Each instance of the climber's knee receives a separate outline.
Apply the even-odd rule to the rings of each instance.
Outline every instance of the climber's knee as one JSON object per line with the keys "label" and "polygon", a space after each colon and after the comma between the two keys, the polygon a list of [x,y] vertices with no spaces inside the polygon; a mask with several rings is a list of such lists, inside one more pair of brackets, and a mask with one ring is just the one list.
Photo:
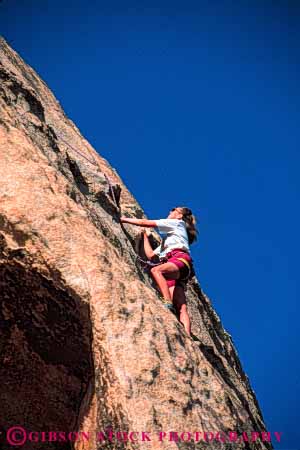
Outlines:
{"label": "climber's knee", "polygon": [[155,274],[159,272],[161,272],[159,268],[159,266],[155,266],[150,269],[151,274]]}

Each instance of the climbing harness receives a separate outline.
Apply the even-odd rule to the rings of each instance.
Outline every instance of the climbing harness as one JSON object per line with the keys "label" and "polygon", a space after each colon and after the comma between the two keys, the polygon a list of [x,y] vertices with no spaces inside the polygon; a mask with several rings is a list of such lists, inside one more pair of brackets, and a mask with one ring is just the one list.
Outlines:
{"label": "climbing harness", "polygon": [[[168,260],[167,256],[160,258],[160,260],[158,263],[154,263],[149,260],[145,260],[143,259],[138,255],[136,255],[136,258],[140,263],[142,267],[144,272],[148,272],[150,268],[157,266],[163,263],[168,261]],[[182,261],[188,268],[188,275],[185,277],[180,279],[179,281],[185,283],[195,274],[193,269],[192,269],[190,264],[183,258],[178,257],[174,256],[179,260]],[[159,297],[165,308],[169,309],[177,318],[177,313],[176,309],[173,304],[173,303],[166,299],[164,299],[159,293]],[[185,289],[184,285],[183,288]]]}
{"label": "climbing harness", "polygon": [[[166,261],[167,260],[166,258],[162,258],[159,263],[154,263],[149,260],[145,260],[143,259],[138,255],[136,255],[136,258],[140,263],[142,267],[144,272],[148,272],[150,267],[154,267],[159,265]],[[177,315],[176,309],[175,308],[173,304],[165,299],[159,294],[158,293],[159,298],[163,304],[163,306],[170,310],[173,314]]]}
{"label": "climbing harness", "polygon": [[152,267],[160,265],[164,261],[157,262],[159,263],[154,263],[149,260],[145,260],[141,258],[137,253],[136,255],[136,259],[138,260],[142,267],[145,272],[147,272],[149,269],[149,267]]}
{"label": "climbing harness", "polygon": [[[143,269],[146,273],[149,269],[149,267],[154,267],[162,264],[163,263],[168,261],[168,258],[164,257],[159,259],[161,260],[157,263],[154,263],[149,260],[145,260],[143,259],[138,255],[136,255],[136,259],[139,261],[142,266]],[[187,275],[183,278],[180,279],[180,281],[185,281],[189,279],[189,278],[193,276],[193,271],[192,271],[190,263],[183,258],[177,257],[175,258],[181,261],[188,267],[189,271]]]}
{"label": "climbing harness", "polygon": [[191,267],[189,263],[183,258],[177,257],[175,258],[181,261],[187,266],[189,271],[188,270],[188,275],[186,277],[182,278],[181,277],[181,281],[184,281],[189,279],[191,274]]}

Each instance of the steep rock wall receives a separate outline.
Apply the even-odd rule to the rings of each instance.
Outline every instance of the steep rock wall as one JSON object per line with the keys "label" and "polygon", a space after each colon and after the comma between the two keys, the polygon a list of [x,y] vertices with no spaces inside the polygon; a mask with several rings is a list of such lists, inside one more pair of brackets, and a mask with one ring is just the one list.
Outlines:
{"label": "steep rock wall", "polygon": [[[16,424],[35,431],[49,430],[80,431],[90,432],[89,440],[73,442],[24,443],[23,449],[139,449],[248,448],[259,449],[272,448],[268,442],[210,443],[159,441],[156,434],[161,431],[213,432],[234,430],[239,433],[265,430],[263,419],[254,393],[242,368],[230,335],[224,329],[208,298],[203,294],[196,276],[189,284],[187,295],[192,321],[192,332],[200,341],[191,340],[175,317],[163,307],[149,277],[136,263],[136,253],[140,247],[140,228],[128,225],[119,225],[117,201],[124,215],[142,218],[146,216],[115,170],[93,149],[63,112],[58,102],[38,75],[1,39],[0,44],[0,138],[1,146],[0,167],[1,175],[0,198],[0,286],[1,292],[0,315],[1,346],[0,385],[0,422],[3,426],[2,441],[7,429]],[[116,431],[148,431],[152,441],[122,442],[115,439],[98,442],[95,432],[109,429]],[[158,236],[152,231],[152,243],[158,242]]]}

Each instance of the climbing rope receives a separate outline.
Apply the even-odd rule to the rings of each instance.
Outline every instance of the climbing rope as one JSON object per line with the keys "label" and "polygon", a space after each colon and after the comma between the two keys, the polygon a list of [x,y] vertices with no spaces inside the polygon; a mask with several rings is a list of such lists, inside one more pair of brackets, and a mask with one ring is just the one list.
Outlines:
{"label": "climbing rope", "polygon": [[[83,158],[88,162],[97,168],[101,173],[101,170],[93,154],[92,156],[93,160],[92,160],[85,155],[75,147],[69,143],[61,133],[55,130],[55,135],[59,137],[62,142],[72,150]],[[154,263],[148,260],[146,261],[137,254],[136,253],[136,258],[141,264],[144,271],[148,271],[150,267],[154,267],[162,264],[163,260],[157,263]],[[105,178],[108,184],[111,194],[113,202],[119,212],[121,211],[121,207],[117,203],[113,187],[110,179],[105,172],[104,174]],[[20,114],[22,117],[26,112],[22,113],[24,114]],[[94,173],[99,177],[99,174]]]}
{"label": "climbing rope", "polygon": [[[69,143],[61,133],[55,130],[55,135],[59,137],[63,143],[76,153],[86,160],[88,162],[97,168],[97,170],[101,172],[101,170],[93,154],[92,156],[93,160],[92,160],[85,155],[75,147]],[[159,265],[168,260],[162,257],[158,263],[154,263],[149,260],[145,260],[136,253],[136,260],[138,260],[142,266],[142,267],[145,272],[149,270],[150,267],[154,267]],[[113,202],[119,212],[121,212],[121,208],[118,204],[116,200],[115,193],[111,181],[108,176],[104,173],[105,178],[108,184],[111,194]],[[170,309],[173,308],[173,304],[166,304]],[[27,112],[26,112],[18,115],[22,116]],[[99,174],[94,173],[99,177]]]}
{"label": "climbing rope", "polygon": [[56,131],[55,134],[70,148],[78,154],[85,159],[91,164],[99,168],[99,166],[94,157],[93,155],[93,161],[91,160],[82,153],[77,149],[70,144],[69,143],[60,133]]}
{"label": "climbing rope", "polygon": [[[97,167],[97,169],[101,171],[99,167],[99,165],[96,161],[93,155],[92,154],[93,160],[93,161],[86,156],[68,142],[60,133],[56,131],[56,135],[70,148],[86,160],[91,164]],[[107,176],[105,172],[104,175],[109,186],[109,187],[113,201],[117,209],[120,211],[120,207],[117,202],[116,199],[112,184],[108,176]],[[99,176],[99,174],[96,175]]]}
{"label": "climbing rope", "polygon": [[[85,159],[90,163],[98,167],[96,168],[100,168],[99,167],[95,160],[93,155],[93,157],[94,161],[92,161],[84,155],[77,149],[67,142],[64,138],[60,133],[56,132],[57,136],[59,136],[62,141],[74,151],[84,158]],[[138,260],[141,264],[144,271],[147,271],[149,268],[149,266],[152,267],[162,264],[163,260],[162,260],[158,263],[154,263],[148,260],[147,261],[142,258],[138,255],[136,253],[136,260]],[[120,206],[117,203],[114,191],[110,180],[108,176],[104,173],[104,175],[109,186],[111,193],[113,201],[118,210],[120,210]]]}
{"label": "climbing rope", "polygon": [[157,266],[161,264],[163,264],[161,263],[165,261],[161,261],[158,263],[154,263],[148,260],[146,260],[142,259],[139,255],[136,255],[136,259],[138,259],[142,266],[142,263],[145,267],[143,268],[146,270],[148,270],[148,266],[152,267]]}
{"label": "climbing rope", "polygon": [[[62,141],[66,145],[76,153],[79,155],[91,164],[95,166],[101,173],[101,170],[98,163],[97,163],[95,158],[93,154],[92,156],[93,160],[90,159],[76,148],[76,147],[72,146],[64,137],[61,133],[56,130],[55,131],[55,135],[59,137]],[[104,173],[104,175],[109,186],[109,190],[110,190],[113,201],[116,207],[119,211],[120,213],[121,209],[116,200],[114,191],[112,185],[112,184],[108,176]],[[20,117],[22,117],[29,111],[25,111],[22,113],[17,112]],[[95,172],[95,175],[99,176],[98,172],[97,175]]]}

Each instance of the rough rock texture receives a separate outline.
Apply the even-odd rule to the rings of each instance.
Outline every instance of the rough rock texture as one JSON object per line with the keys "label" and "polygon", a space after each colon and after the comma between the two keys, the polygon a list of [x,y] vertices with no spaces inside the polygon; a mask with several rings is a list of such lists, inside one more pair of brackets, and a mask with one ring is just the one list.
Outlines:
{"label": "rough rock texture", "polygon": [[[136,253],[139,249],[140,227],[119,224],[117,201],[124,215],[142,218],[144,213],[115,170],[93,149],[63,112],[59,104],[45,84],[1,38],[0,43],[0,136],[1,146],[0,169],[0,328],[1,333],[0,400],[1,448],[14,448],[4,444],[5,433],[10,426],[18,425],[32,431],[73,431],[90,433],[89,438],[74,442],[25,442],[22,449],[140,449],[249,448],[258,449],[273,448],[268,442],[212,443],[159,441],[157,433],[161,431],[211,432],[235,430],[239,433],[266,430],[255,395],[242,368],[230,335],[224,329],[208,298],[203,293],[196,278],[190,282],[187,294],[192,320],[192,332],[199,338],[199,342],[191,341],[174,315],[163,307],[149,277],[136,262]],[[151,441],[121,441],[115,438],[108,439],[108,431],[148,431]],[[106,432],[103,442],[98,442],[96,432]],[[152,232],[153,245],[158,243],[158,236]]]}

